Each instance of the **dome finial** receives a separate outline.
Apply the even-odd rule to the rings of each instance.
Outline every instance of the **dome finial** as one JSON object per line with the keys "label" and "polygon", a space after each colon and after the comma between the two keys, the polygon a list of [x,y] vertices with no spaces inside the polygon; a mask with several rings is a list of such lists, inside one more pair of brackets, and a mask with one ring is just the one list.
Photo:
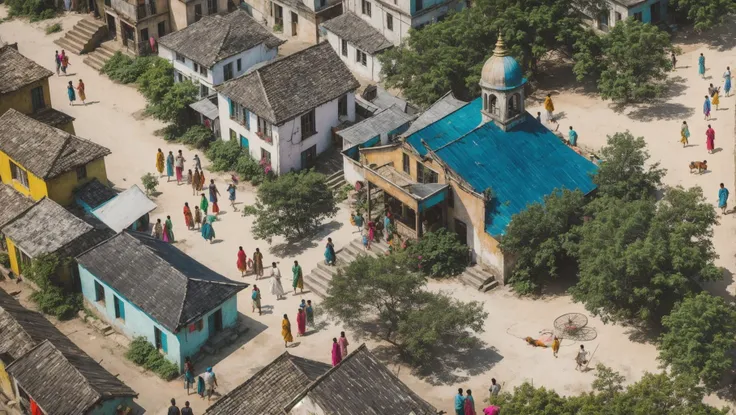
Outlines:
{"label": "dome finial", "polygon": [[505,49],[505,45],[501,34],[500,32],[498,38],[495,48],[493,56],[502,57],[507,56],[507,53]]}

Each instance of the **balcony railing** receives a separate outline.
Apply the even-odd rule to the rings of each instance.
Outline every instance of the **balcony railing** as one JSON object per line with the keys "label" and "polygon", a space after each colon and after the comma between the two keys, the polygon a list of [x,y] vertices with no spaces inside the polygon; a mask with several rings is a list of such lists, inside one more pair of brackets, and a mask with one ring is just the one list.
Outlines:
{"label": "balcony railing", "polygon": [[122,0],[106,0],[105,4],[115,10],[119,15],[132,21],[137,21],[161,13],[169,11],[166,7],[160,10],[156,6],[155,0],[153,0],[144,4],[139,4]]}

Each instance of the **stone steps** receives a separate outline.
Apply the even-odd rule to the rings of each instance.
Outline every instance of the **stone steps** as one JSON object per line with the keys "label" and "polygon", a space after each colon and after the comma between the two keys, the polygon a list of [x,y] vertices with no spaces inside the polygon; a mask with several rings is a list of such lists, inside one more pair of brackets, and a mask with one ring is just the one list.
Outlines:
{"label": "stone steps", "polygon": [[486,292],[498,286],[499,284],[494,275],[490,272],[477,265],[466,267],[463,273],[458,276],[458,279],[465,284],[472,287],[476,287],[481,291]]}
{"label": "stone steps", "polygon": [[104,22],[85,17],[76,24],[60,38],[54,41],[59,46],[65,50],[79,55],[93,51],[108,29]]}
{"label": "stone steps", "polygon": [[[105,42],[103,43],[86,57],[83,62],[93,68],[99,71],[104,66],[107,61],[115,55],[115,53],[119,51],[113,44],[111,41],[109,42]],[[132,57],[134,57],[133,55],[126,51],[120,51]]]}
{"label": "stone steps", "polygon": [[326,181],[329,188],[334,191],[337,191],[345,185],[346,183],[344,175],[344,172],[341,170],[327,177]]}

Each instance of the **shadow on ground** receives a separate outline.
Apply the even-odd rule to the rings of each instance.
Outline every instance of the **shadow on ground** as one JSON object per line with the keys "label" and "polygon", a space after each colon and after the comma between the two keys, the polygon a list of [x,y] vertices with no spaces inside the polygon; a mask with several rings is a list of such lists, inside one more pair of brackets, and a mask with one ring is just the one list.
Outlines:
{"label": "shadow on ground", "polygon": [[[551,54],[539,63],[539,73],[533,82],[533,86],[535,90],[551,91],[570,91],[585,95],[592,96],[597,95],[597,87],[593,81],[589,80],[578,81],[572,70],[573,66],[572,62],[561,57]],[[541,103],[545,96],[542,94],[537,94],[536,99]]]}
{"label": "shadow on ground", "polygon": [[343,225],[342,223],[334,220],[321,226],[317,232],[309,236],[303,238],[299,240],[289,241],[273,245],[269,249],[269,253],[283,259],[284,258],[301,254],[306,250],[317,246],[317,242],[325,238],[330,234],[340,229]]}
{"label": "shadow on ground", "polygon": [[703,284],[703,289],[714,295],[724,298],[727,302],[732,303],[736,302],[736,298],[733,293],[729,291],[729,287],[734,283],[734,277],[731,271],[721,266],[721,270],[723,274],[723,278],[717,281],[709,282]]}
{"label": "shadow on ground", "polygon": [[[718,52],[722,52],[730,50],[734,47],[733,39],[736,38],[736,17],[732,16],[728,16],[723,24],[709,30],[701,32],[697,32],[691,27],[676,33],[673,40],[675,44],[691,45],[695,45],[704,43],[710,47],[715,48]],[[716,70],[716,72],[724,70],[726,68],[712,68],[708,67],[707,55],[706,57],[706,68],[710,70]]]}

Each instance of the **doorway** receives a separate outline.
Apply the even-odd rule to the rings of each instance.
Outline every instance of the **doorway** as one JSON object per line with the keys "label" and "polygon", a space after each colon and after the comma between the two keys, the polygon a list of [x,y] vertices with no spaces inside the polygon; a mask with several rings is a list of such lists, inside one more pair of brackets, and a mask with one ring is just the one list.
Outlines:
{"label": "doorway", "polygon": [[455,219],[454,223],[455,229],[456,235],[457,233],[459,239],[462,244],[467,246],[467,225],[463,222],[457,219]]}
{"label": "doorway", "polygon": [[159,22],[157,26],[158,37],[160,38],[164,36],[166,34],[165,21],[161,21],[163,22]]}
{"label": "doorway", "polygon": [[116,39],[117,35],[116,24],[115,17],[109,14],[107,14],[107,21],[109,36],[112,39]]}
{"label": "doorway", "polygon": [[660,2],[656,2],[650,6],[650,9],[651,23],[657,23],[660,21],[661,15],[660,17],[661,11],[661,6]]}
{"label": "doorway", "polygon": [[154,338],[155,346],[157,350],[161,350],[165,353],[167,353],[167,341],[166,336],[159,328],[154,326]]}
{"label": "doorway", "polygon": [[316,144],[301,153],[301,169],[307,169],[313,167],[316,163],[317,153],[317,149]]}
{"label": "doorway", "polygon": [[201,4],[197,4],[194,8],[194,20],[195,22],[199,21],[202,17],[202,6]]}
{"label": "doorway", "polygon": [[291,36],[297,36],[298,28],[298,16],[295,12],[291,12]]}
{"label": "doorway", "polygon": [[218,308],[218,310],[211,314],[208,318],[208,331],[210,337],[218,333],[223,330],[222,310]]}
{"label": "doorway", "polygon": [[149,33],[147,28],[143,28],[145,29],[141,29],[140,34],[140,38],[142,42],[150,40],[149,39]]}

